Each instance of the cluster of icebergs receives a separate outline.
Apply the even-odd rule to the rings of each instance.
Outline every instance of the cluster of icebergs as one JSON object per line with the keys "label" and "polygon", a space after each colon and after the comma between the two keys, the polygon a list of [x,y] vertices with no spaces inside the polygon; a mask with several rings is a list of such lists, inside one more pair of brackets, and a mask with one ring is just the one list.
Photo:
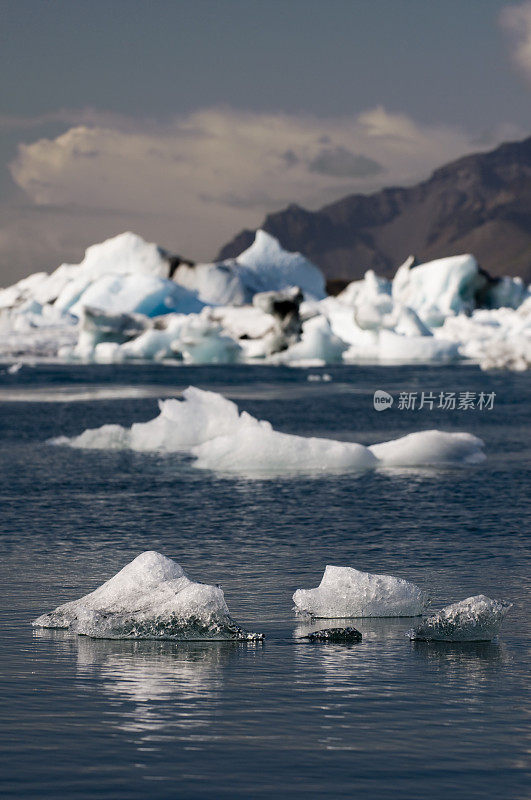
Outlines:
{"label": "cluster of icebergs", "polygon": [[[325,570],[320,585],[312,590],[298,589],[293,596],[296,611],[317,618],[412,617],[422,615],[430,603],[428,595],[416,585],[403,579],[392,576],[367,573],[356,569],[328,565]],[[489,598],[483,595],[477,595],[447,606],[437,613],[426,617],[407,634],[411,640],[436,641],[487,641],[494,638],[511,604]]]}
{"label": "cluster of icebergs", "polygon": [[87,449],[131,449],[136,451],[165,453],[184,452],[192,454],[196,468],[261,477],[288,473],[292,474],[352,472],[383,467],[416,467],[473,464],[484,461],[483,441],[474,435],[463,432],[452,433],[435,430],[412,433],[395,440],[369,446],[337,440],[300,436],[276,431],[269,422],[258,420],[245,411],[239,412],[237,405],[220,394],[190,387],[183,392],[183,398],[159,401],[160,415],[146,423],[135,423],[129,428],[118,425],[109,425],[87,430],[75,437],[60,437],[50,440],[52,444]]}
{"label": "cluster of icebergs", "polygon": [[526,369],[531,362],[531,295],[519,278],[492,279],[482,271],[472,255],[461,255],[417,265],[411,257],[398,270],[392,282],[368,272],[362,280],[352,282],[338,297],[326,296],[324,279],[317,267],[299,253],[286,252],[275,238],[259,229],[253,244],[235,259],[209,264],[191,264],[129,232],[88,248],[80,265],[63,264],[51,274],[35,273],[0,292],[0,354],[7,356],[33,355],[112,363],[130,360],[180,360],[191,364],[250,363],[263,362],[308,365],[366,361],[377,363],[445,363],[462,358],[472,359],[485,368]]}
{"label": "cluster of icebergs", "polygon": [[[154,551],[148,551],[140,555],[97,589],[77,600],[61,605],[53,611],[42,615],[32,622],[35,627],[67,629],[80,635],[109,639],[166,639],[182,641],[202,640],[255,642],[264,639],[263,634],[247,632],[235,623],[231,617],[221,588],[191,581],[176,562]],[[345,567],[327,566],[320,587],[308,590],[298,589],[293,596],[296,611],[319,618],[393,617],[421,616],[428,604],[428,596],[418,587],[400,578],[386,575],[376,575]],[[446,607],[436,614],[425,618],[407,634],[410,638],[431,641],[486,641],[495,637],[510,604],[478,595]],[[341,629],[333,628],[307,637],[312,641],[353,641],[361,639],[359,632],[351,628]]]}

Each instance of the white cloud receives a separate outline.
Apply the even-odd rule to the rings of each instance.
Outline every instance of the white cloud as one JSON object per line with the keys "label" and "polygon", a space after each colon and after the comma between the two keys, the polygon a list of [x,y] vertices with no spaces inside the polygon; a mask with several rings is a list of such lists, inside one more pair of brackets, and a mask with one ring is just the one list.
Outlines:
{"label": "white cloud", "polygon": [[512,44],[512,58],[517,67],[521,70],[527,79],[531,81],[531,2],[527,1],[521,4],[508,6],[502,9],[500,16],[500,22],[502,26],[508,34]]}
{"label": "white cloud", "polygon": [[[323,119],[292,114],[261,114],[222,109],[206,109],[163,123],[103,115],[95,111],[57,112],[80,122],[58,137],[20,145],[17,158],[10,164],[13,179],[33,203],[18,217],[14,210],[0,234],[0,265],[20,261],[24,237],[34,238],[31,249],[27,245],[28,259],[34,251],[40,252],[40,268],[48,253],[48,267],[55,267],[61,242],[68,242],[68,250],[60,260],[66,260],[78,241],[81,247],[127,228],[193,259],[211,259],[222,245],[244,227],[257,227],[266,213],[276,211],[293,202],[313,209],[351,193],[373,191],[385,185],[404,185],[426,177],[432,169],[479,146],[471,137],[454,127],[420,125],[408,117],[377,107],[352,118]],[[60,235],[52,235],[54,247],[46,230],[55,218]],[[35,270],[34,262],[27,265],[26,273]]]}
{"label": "white cloud", "polygon": [[[442,127],[419,126],[405,116],[376,108],[353,119],[322,119],[283,114],[256,114],[214,109],[194,113],[158,130],[128,130],[107,126],[76,126],[54,140],[43,139],[28,145],[20,145],[18,157],[10,167],[14,180],[36,203],[41,205],[74,203],[86,207],[139,212],[168,213],[168,209],[194,206],[197,212],[206,204],[218,204],[217,213],[231,204],[241,209],[246,203],[264,213],[293,201],[313,207],[349,191],[370,190],[386,182],[410,183],[441,162],[470,148],[470,140],[458,130]],[[315,170],[323,155],[323,149],[329,153],[341,153],[350,157],[350,165],[374,162],[373,171],[360,168],[357,178],[352,169]]]}

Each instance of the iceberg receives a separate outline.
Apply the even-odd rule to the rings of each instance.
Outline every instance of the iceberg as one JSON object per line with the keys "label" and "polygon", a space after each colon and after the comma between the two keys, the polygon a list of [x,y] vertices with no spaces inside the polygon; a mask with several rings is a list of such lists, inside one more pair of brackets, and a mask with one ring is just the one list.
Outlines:
{"label": "iceberg", "polygon": [[198,313],[204,306],[197,296],[167,279],[151,275],[137,274],[120,275],[111,273],[99,278],[86,287],[75,303],[68,307],[69,313],[79,318],[85,306],[90,306],[112,314],[133,313],[154,317],[169,313]]}
{"label": "iceberg", "polygon": [[502,622],[512,603],[490,599],[484,595],[476,595],[447,606],[435,614],[424,619],[407,634],[411,640],[460,642],[475,641],[490,641],[497,635]]}
{"label": "iceberg", "polygon": [[307,297],[319,300],[326,296],[324,277],[320,270],[308,259],[300,253],[286,251],[275,237],[260,229],[256,233],[254,242],[250,247],[239,255],[236,260],[237,264],[245,268],[247,278],[255,292],[266,291],[281,291],[297,285]]}
{"label": "iceberg", "polygon": [[305,437],[276,431],[268,421],[260,421],[244,411],[240,413],[236,404],[219,394],[189,387],[183,392],[183,398],[159,401],[159,416],[145,423],[135,423],[129,428],[116,425],[105,425],[96,429],[89,429],[74,438],[61,437],[51,440],[52,444],[89,449],[130,449],[146,452],[188,452],[195,457],[194,467],[225,472],[268,475],[287,473],[317,473],[357,471],[390,466],[429,466],[478,463],[484,459],[483,441],[471,434],[436,431],[417,432],[395,440],[367,447],[358,443],[313,437]]}
{"label": "iceberg", "polygon": [[256,232],[253,244],[236,258],[217,263],[192,265],[182,264],[178,266],[172,279],[184,287],[196,293],[203,302],[213,305],[233,305],[237,306],[251,303],[255,294],[265,292],[282,292],[295,286],[300,288],[305,296],[319,300],[325,297],[325,283],[323,275],[317,267],[300,253],[290,252],[283,248],[275,237],[260,229]]}
{"label": "iceberg", "polygon": [[154,551],[146,551],[138,556],[115,575],[95,590],[77,600],[61,605],[53,611],[42,615],[33,621],[33,627],[66,629],[95,638],[126,639],[226,640],[254,641],[263,639],[262,634],[248,633],[235,624],[230,615],[221,588],[191,581],[178,563]]}
{"label": "iceberg", "polygon": [[462,356],[477,361],[482,369],[508,369],[514,371],[522,371],[531,367],[531,298],[529,297],[516,309],[506,308],[477,310],[469,317],[463,315],[447,318],[437,334],[446,339],[454,341]]}
{"label": "iceberg", "polygon": [[334,334],[327,319],[321,315],[310,319],[303,323],[301,339],[276,355],[275,359],[280,363],[298,363],[302,365],[320,365],[338,363],[342,361],[343,355],[348,348],[348,344]]}
{"label": "iceberg", "polygon": [[408,434],[398,439],[370,446],[370,450],[381,462],[390,467],[394,466],[405,467],[411,466],[448,465],[459,463],[468,464],[474,464],[484,462],[483,442],[477,437],[469,433],[461,432],[450,433],[437,430],[429,430]]}
{"label": "iceberg", "polygon": [[360,444],[313,437],[304,437],[275,431],[269,422],[258,420],[242,411],[236,428],[228,434],[210,439],[191,449],[196,459],[194,466],[201,469],[261,475],[320,473],[360,471],[376,467],[379,463],[369,449]]}
{"label": "iceberg", "polygon": [[76,346],[62,348],[60,352],[61,357],[109,363],[138,359],[160,361],[164,359],[175,359],[194,364],[229,364],[239,360],[242,348],[232,337],[224,335],[222,326],[212,319],[211,310],[206,307],[198,314],[170,313],[152,318],[136,313],[111,314],[99,309],[84,307],[80,313],[79,337]]}
{"label": "iceberg", "polygon": [[415,266],[409,258],[397,271],[393,279],[392,294],[394,300],[415,310],[421,319],[431,327],[440,325],[447,316],[473,310],[476,306],[476,295],[485,282],[479,271],[476,259],[470,253],[436,260]]}
{"label": "iceberg", "polygon": [[316,310],[328,320],[333,333],[349,345],[342,359],[347,363],[363,361],[402,364],[411,363],[446,363],[460,358],[458,343],[440,336],[436,338],[430,328],[413,308],[404,304],[391,295],[391,284],[368,270],[363,280],[353,282],[336,298],[329,298],[319,303]]}
{"label": "iceberg", "polygon": [[472,255],[453,256],[417,265],[412,256],[398,269],[392,283],[368,270],[362,280],[353,281],[336,297],[326,297],[324,275],[303,254],[286,251],[275,237],[259,229],[251,246],[236,258],[209,264],[193,264],[128,231],[88,248],[80,264],[63,264],[50,274],[38,272],[0,291],[0,354],[12,359],[25,355],[115,363],[137,358],[158,361],[171,359],[193,364],[267,363],[300,366],[358,362],[403,364],[410,363],[441,364],[464,358],[477,362],[482,369],[525,370],[531,365],[531,310],[529,290],[519,278],[493,278],[481,269]]}
{"label": "iceberg", "polygon": [[394,301],[414,309],[423,321],[433,328],[443,324],[446,318],[461,314],[470,314],[479,309],[497,309],[503,307],[515,309],[523,302],[528,293],[521,279],[508,277],[494,278],[480,268],[475,258],[469,254],[448,257],[417,265],[411,256],[397,271],[392,282],[392,296]]}
{"label": "iceberg", "polygon": [[0,309],[18,314],[31,312],[35,316],[46,316],[45,310],[53,309],[55,319],[64,318],[64,325],[72,324],[72,317],[79,317],[84,306],[92,306],[111,314],[136,313],[154,316],[171,312],[198,313],[205,305],[194,293],[168,279],[170,255],[156,244],[146,242],[134,233],[127,232],[87,248],[84,259],[78,264],[63,264],[50,274],[37,273],[0,292]]}
{"label": "iceberg", "polygon": [[186,363],[201,364],[225,364],[234,363],[239,360],[241,349],[240,345],[230,337],[223,335],[221,326],[212,321],[208,309],[205,314],[189,316],[184,322],[179,333],[179,339],[171,345],[174,351],[181,352]]}
{"label": "iceberg", "polygon": [[428,604],[429,598],[419,587],[403,579],[392,576],[367,573],[353,568],[327,565],[325,569],[320,585],[312,589],[298,589],[293,596],[296,611],[320,618],[379,617],[400,617],[421,615]]}

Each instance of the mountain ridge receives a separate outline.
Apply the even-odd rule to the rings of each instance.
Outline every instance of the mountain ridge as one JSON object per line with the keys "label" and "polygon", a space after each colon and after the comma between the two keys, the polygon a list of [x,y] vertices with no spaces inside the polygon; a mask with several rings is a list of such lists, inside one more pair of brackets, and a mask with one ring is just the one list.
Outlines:
{"label": "mountain ridge", "polygon": [[[427,179],[408,187],[388,187],[369,195],[351,194],[316,211],[310,211],[296,204],[267,215],[261,228],[276,237],[284,248],[300,252],[320,267],[328,280],[343,282],[360,278],[369,268],[389,278],[410,253],[425,261],[466,252],[473,253],[483,268],[493,275],[519,275],[527,282],[531,281],[531,136],[521,141],[504,143],[489,152],[463,156],[436,169]],[[218,260],[236,257],[253,242],[255,231],[243,230],[219,250]]]}

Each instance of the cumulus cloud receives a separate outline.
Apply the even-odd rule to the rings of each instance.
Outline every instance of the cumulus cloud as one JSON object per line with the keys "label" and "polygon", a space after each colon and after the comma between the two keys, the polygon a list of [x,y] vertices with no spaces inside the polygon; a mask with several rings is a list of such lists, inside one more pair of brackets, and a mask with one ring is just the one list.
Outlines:
{"label": "cumulus cloud", "polygon": [[500,22],[503,28],[508,34],[512,44],[512,57],[514,62],[528,80],[531,80],[531,2],[528,0],[520,5],[511,5],[502,9],[500,16]]}
{"label": "cumulus cloud", "polygon": [[[29,201],[18,229],[27,237],[33,224],[34,249],[53,259],[60,241],[52,249],[43,233],[55,217],[72,250],[76,235],[81,247],[127,228],[178,252],[196,259],[211,259],[223,244],[244,227],[258,227],[264,216],[293,202],[313,209],[353,192],[371,192],[385,185],[409,184],[427,176],[431,170],[445,162],[477,148],[477,142],[460,129],[444,126],[420,125],[407,116],[376,107],[351,118],[320,118],[290,114],[252,113],[220,108],[197,111],[163,123],[105,115],[94,111],[57,113],[76,122],[59,136],[19,145],[17,158],[9,165],[14,182],[24,191]],[[15,245],[20,259],[21,236],[14,232],[16,215],[0,231],[0,264],[10,263]],[[16,125],[17,120],[4,118],[4,124]],[[26,272],[34,271],[34,264],[28,264]]]}
{"label": "cumulus cloud", "polygon": [[209,205],[244,207],[246,203],[265,212],[294,201],[313,207],[350,191],[371,190],[382,183],[373,179],[380,174],[395,183],[414,180],[442,161],[470,148],[466,135],[452,128],[420,126],[405,116],[377,108],[350,119],[321,119],[283,114],[257,114],[215,109],[194,113],[158,130],[125,130],[123,126],[77,125],[55,139],[43,139],[31,144],[20,145],[18,156],[11,166],[12,178],[39,205],[72,203],[89,208],[107,208],[119,211],[166,213],[170,206],[177,210],[184,205],[202,206],[206,197]]}

